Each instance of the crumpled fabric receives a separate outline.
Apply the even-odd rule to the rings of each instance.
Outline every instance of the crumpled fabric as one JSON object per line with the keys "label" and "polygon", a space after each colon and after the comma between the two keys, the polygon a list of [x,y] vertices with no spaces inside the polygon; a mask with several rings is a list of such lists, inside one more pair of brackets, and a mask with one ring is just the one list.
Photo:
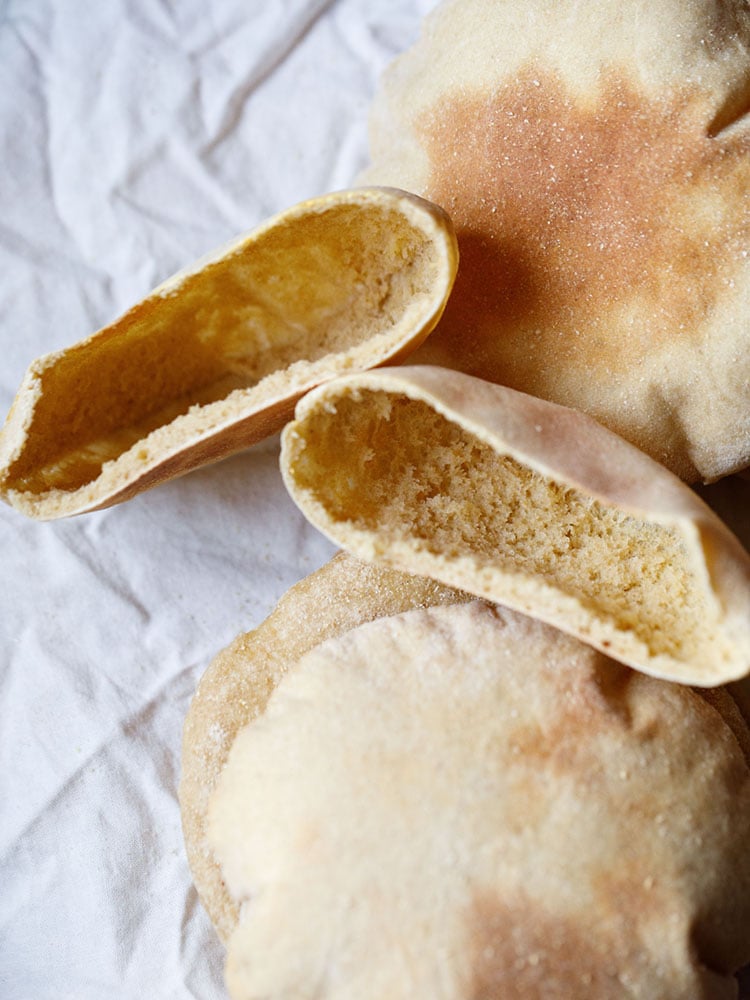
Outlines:
{"label": "crumpled fabric", "polygon": [[[333,547],[304,522],[282,487],[276,437],[224,462],[148,492],[121,506],[62,522],[34,523],[0,504],[0,997],[4,1000],[215,1000],[224,996],[222,949],[197,899],[185,860],[177,801],[182,723],[196,683],[213,656],[239,633],[258,625],[288,587],[331,557]],[[3,418],[31,359],[71,344],[111,321],[168,276],[216,246],[305,197],[348,186],[367,160],[366,114],[378,77],[395,54],[412,43],[433,0],[148,0],[0,0],[0,410]]]}
{"label": "crumpled fabric", "polygon": [[[239,633],[259,624],[287,588],[332,556],[333,547],[304,522],[282,487],[276,438],[113,509],[64,521],[36,524],[0,504],[0,996],[5,1000],[142,1000],[214,1000],[224,996],[222,950],[193,889],[184,853],[177,797],[182,723],[197,682],[213,656]],[[37,356],[68,346],[114,319],[165,278],[211,249],[304,198],[349,185],[366,160],[366,114],[379,73],[400,48],[414,40],[425,5],[397,0],[372,4],[362,0],[106,0],[0,0],[0,419],[4,419],[28,363]]]}

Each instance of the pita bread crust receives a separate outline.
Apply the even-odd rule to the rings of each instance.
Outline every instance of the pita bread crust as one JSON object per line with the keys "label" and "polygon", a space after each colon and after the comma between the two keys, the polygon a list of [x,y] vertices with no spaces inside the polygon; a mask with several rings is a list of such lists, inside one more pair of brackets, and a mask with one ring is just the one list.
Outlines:
{"label": "pita bread crust", "polygon": [[386,72],[371,113],[372,164],[361,179],[369,183],[395,183],[445,206],[456,225],[462,261],[451,302],[436,330],[412,360],[455,368],[585,411],[690,481],[711,481],[750,464],[750,116],[750,8],[740,0],[635,0],[630,3],[535,0],[521,5],[501,0],[455,0],[441,4],[426,20],[421,39]]}
{"label": "pita bread crust", "polygon": [[750,915],[750,770],[734,736],[718,712],[695,691],[634,673],[558,631],[511,611],[476,602],[381,618],[318,646],[281,680],[262,716],[239,733],[210,805],[209,834],[233,893],[243,902],[242,915],[228,947],[227,981],[233,998],[296,996],[355,1000],[439,996],[449,1000],[484,997],[522,998],[724,998],[732,994],[731,973],[749,957],[745,929]]}
{"label": "pita bread crust", "polygon": [[290,494],[307,518],[344,549],[362,558],[424,575],[539,617],[638,669],[654,675],[701,686],[717,685],[748,674],[750,667],[750,557],[718,517],[686,485],[646,455],[583,414],[470,376],[427,366],[407,366],[336,379],[300,400],[295,419],[282,434],[282,473]]}
{"label": "pita bread crust", "polygon": [[277,431],[291,415],[295,400],[313,385],[342,372],[401,360],[425,338],[444,308],[457,268],[455,236],[445,212],[412,195],[385,188],[365,188],[326,195],[294,206],[168,280],[112,324],[66,350],[35,360],[28,370],[0,436],[0,497],[33,518],[56,518],[113,505],[166,480],[242,449]]}
{"label": "pita bread crust", "polygon": [[305,653],[324,640],[354,628],[360,623],[413,608],[468,599],[468,597],[434,581],[363,563],[342,552],[323,567],[291,588],[260,627],[241,635],[216,656],[199,683],[184,724],[179,795],[184,836],[189,863],[198,893],[221,939],[226,942],[237,921],[238,906],[229,894],[205,837],[205,822],[209,799],[239,730],[264,712],[269,696],[286,672]]}

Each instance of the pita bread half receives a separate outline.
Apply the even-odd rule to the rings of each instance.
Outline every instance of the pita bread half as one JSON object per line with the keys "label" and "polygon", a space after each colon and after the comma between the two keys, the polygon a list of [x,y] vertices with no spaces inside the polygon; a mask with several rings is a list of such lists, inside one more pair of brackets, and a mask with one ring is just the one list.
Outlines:
{"label": "pita bread half", "polygon": [[371,113],[371,165],[361,180],[399,185],[442,205],[453,216],[462,260],[454,291],[441,323],[413,361],[458,369],[589,413],[689,481],[711,481],[750,464],[750,51],[750,6],[743,0],[601,0],[446,0],[425,20],[420,40],[387,70]]}
{"label": "pita bread half", "polygon": [[27,515],[44,520],[111,506],[155,485],[244,448],[280,429],[302,392],[336,374],[400,360],[428,335],[445,305],[458,266],[452,225],[442,210],[404,192],[373,188],[338,192],[297,204],[168,280],[112,324],[66,350],[40,358],[30,365],[0,437],[0,497]]}
{"label": "pita bread half", "polygon": [[364,622],[414,608],[470,599],[466,596],[431,580],[364,563],[341,552],[323,567],[291,588],[260,627],[240,636],[216,656],[199,683],[184,723],[181,778],[179,792],[183,830],[189,864],[198,893],[221,939],[226,942],[238,919],[238,905],[228,892],[206,838],[205,825],[209,799],[238,732],[250,721],[262,715],[273,688],[300,657],[325,639],[341,634]]}
{"label": "pita bread half", "polygon": [[233,894],[241,901],[241,918],[229,944],[226,975],[233,1000],[291,997],[321,1000],[405,1000],[409,998],[543,1000],[644,998],[722,1000],[736,994],[732,974],[750,955],[746,930],[750,914],[750,772],[747,760],[721,712],[692,689],[640,675],[550,627],[505,609],[476,602],[380,618],[315,647],[282,679],[261,715],[238,735],[209,806],[209,837]]}
{"label": "pita bread half", "polygon": [[653,460],[582,413],[459,373],[428,366],[406,366],[337,379],[305,396],[282,436],[282,470],[287,488],[304,515],[339,546],[362,558],[427,576],[542,619],[648,674],[686,683],[711,687],[750,673],[750,557],[733,534],[688,486]]}

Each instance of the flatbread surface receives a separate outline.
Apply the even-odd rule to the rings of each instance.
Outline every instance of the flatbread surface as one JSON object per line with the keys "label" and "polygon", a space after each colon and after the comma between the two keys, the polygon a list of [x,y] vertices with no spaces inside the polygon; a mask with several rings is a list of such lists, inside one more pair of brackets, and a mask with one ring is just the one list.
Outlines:
{"label": "flatbread surface", "polygon": [[238,731],[264,712],[269,696],[280,680],[302,655],[324,640],[349,630],[366,621],[413,608],[470,599],[465,595],[432,580],[366,564],[342,552],[330,562],[291,588],[260,627],[242,635],[217,655],[202,678],[190,706],[184,726],[179,797],[187,854],[197,891],[221,938],[226,941],[237,921],[238,905],[228,892],[204,833],[208,802]]}
{"label": "flatbread surface", "polygon": [[568,0],[446,0],[426,19],[420,40],[387,71],[371,112],[371,165],[362,182],[399,184],[444,206],[455,223],[462,257],[457,282],[443,321],[413,360],[456,368],[588,412],[689,481],[716,479],[750,464],[750,117],[750,10],[744,0],[638,0],[584,4]]}
{"label": "flatbread surface", "polygon": [[631,671],[558,631],[516,613],[476,602],[380,618],[317,646],[281,679],[263,714],[239,733],[210,804],[209,836],[233,895],[242,902],[241,920],[229,943],[227,979],[232,997],[461,998],[728,998],[733,995],[732,972],[749,957],[746,929],[750,913],[750,772],[746,755],[722,712],[737,712],[725,691],[702,694]]}

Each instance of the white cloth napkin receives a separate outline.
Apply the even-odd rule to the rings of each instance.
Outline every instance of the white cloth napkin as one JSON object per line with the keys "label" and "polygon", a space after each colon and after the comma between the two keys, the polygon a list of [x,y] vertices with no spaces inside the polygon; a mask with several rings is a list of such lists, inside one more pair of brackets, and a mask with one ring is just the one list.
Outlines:
{"label": "white cloth napkin", "polygon": [[[176,796],[182,722],[197,680],[219,648],[260,622],[287,588],[328,559],[334,549],[303,521],[282,488],[276,439],[110,510],[50,524],[33,523],[0,504],[0,999],[5,1000],[216,1000],[223,997],[223,953],[193,890],[184,855]],[[4,417],[30,360],[68,345],[114,319],[163,279],[212,248],[301,199],[349,185],[366,160],[366,113],[378,76],[387,62],[415,39],[428,0],[0,0],[0,417]]]}

